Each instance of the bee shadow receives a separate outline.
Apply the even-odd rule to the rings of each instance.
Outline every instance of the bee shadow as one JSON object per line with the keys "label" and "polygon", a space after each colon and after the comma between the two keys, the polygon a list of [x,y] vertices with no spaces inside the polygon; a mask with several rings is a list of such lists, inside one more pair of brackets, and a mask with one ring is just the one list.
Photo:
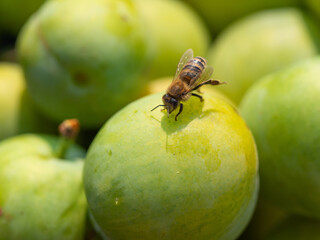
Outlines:
{"label": "bee shadow", "polygon": [[183,110],[179,116],[177,117],[177,121],[175,121],[175,117],[178,112],[178,109],[171,113],[168,119],[166,112],[165,113],[161,120],[161,126],[164,131],[169,135],[177,131],[179,131],[185,128],[192,121],[197,118],[201,118],[201,117],[203,113],[204,102],[200,102],[198,98],[193,98],[188,101],[189,102],[183,102],[184,106]]}

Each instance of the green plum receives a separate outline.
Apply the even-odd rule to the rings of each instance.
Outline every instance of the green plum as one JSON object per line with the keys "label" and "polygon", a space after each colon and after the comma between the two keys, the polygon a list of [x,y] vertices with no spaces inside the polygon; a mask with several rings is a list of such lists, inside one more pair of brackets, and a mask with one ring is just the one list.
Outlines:
{"label": "green plum", "polygon": [[319,240],[320,238],[320,222],[316,220],[307,219],[299,217],[291,217],[276,228],[274,229],[270,235],[263,240]]}
{"label": "green plum", "polygon": [[0,35],[2,31],[3,32],[8,33],[15,35],[17,35],[19,31],[25,22],[41,5],[45,0],[28,0],[26,5],[24,1],[20,0],[1,0],[0,3]]}
{"label": "green plum", "polygon": [[176,67],[179,61],[181,56],[187,49],[192,48],[197,55],[205,55],[208,49],[210,40],[208,31],[198,15],[184,3],[180,1],[164,0],[136,0],[146,23],[148,24],[148,32],[152,43],[155,56],[149,69],[150,79],[161,77],[165,77],[173,75],[176,71]]}
{"label": "green plum", "polygon": [[143,88],[144,82],[143,74],[151,55],[150,45],[146,28],[140,13],[133,1],[127,0],[52,0],[45,3],[41,9],[28,21],[19,37],[18,46],[18,54],[25,73],[28,88],[30,95],[37,105],[47,116],[58,121],[68,118],[78,118],[84,128],[95,128],[101,126],[113,113],[140,95]]}
{"label": "green plum", "polygon": [[306,15],[299,10],[291,8],[270,10],[254,14],[238,22],[231,26],[222,33],[214,43],[209,52],[208,57],[208,63],[215,67],[214,77],[229,84],[221,86],[221,90],[237,104],[238,104],[249,87],[260,78],[267,74],[281,69],[291,64],[314,56],[319,53],[317,46],[320,42],[319,33],[314,24]]}
{"label": "green plum", "polygon": [[240,105],[240,111],[252,131],[256,141],[259,154],[261,185],[261,194],[264,199],[268,200],[289,212],[311,217],[320,218],[320,140],[319,136],[320,128],[320,113],[318,105],[320,98],[320,84],[319,80],[320,70],[320,58],[316,57],[267,76],[260,80],[250,88]]}
{"label": "green plum", "polygon": [[1,62],[0,65],[0,140],[15,135],[22,133],[31,132],[53,133],[56,129],[56,125],[41,114],[35,107],[30,97],[26,91],[25,82],[21,67],[17,64],[6,62]]}
{"label": "green plum", "polygon": [[317,0],[305,0],[307,4],[311,11],[312,11],[316,14],[319,19],[320,17],[320,2]]}
{"label": "green plum", "polygon": [[200,102],[198,98],[193,97],[184,103],[184,110],[175,122],[176,109],[169,117],[158,109],[154,111],[149,110],[161,103],[162,93],[149,95],[128,105],[113,116],[101,129],[89,149],[84,168],[84,185],[92,220],[98,232],[102,233],[105,239],[176,239],[226,239],[231,240],[236,238],[246,226],[252,214],[256,201],[258,185],[257,162],[257,154],[254,140],[246,124],[231,105],[207,91],[203,93],[204,101]]}
{"label": "green plum", "polygon": [[240,0],[242,1],[226,0],[223,1],[219,0],[184,0],[188,3],[195,9],[196,9],[205,20],[213,34],[217,34],[217,33],[236,20],[251,13],[265,9],[274,8],[284,7],[289,6],[298,6],[302,0],[264,0],[260,1],[254,0]]}
{"label": "green plum", "polygon": [[66,149],[65,154],[59,154],[61,145],[60,140],[56,137],[45,135],[25,134],[6,139],[0,143],[0,239],[17,240],[25,239],[40,240],[54,240],[58,239],[65,240],[78,240],[83,238],[84,234],[84,228],[87,205],[83,188],[82,179],[83,160],[85,153],[80,147],[73,145]]}

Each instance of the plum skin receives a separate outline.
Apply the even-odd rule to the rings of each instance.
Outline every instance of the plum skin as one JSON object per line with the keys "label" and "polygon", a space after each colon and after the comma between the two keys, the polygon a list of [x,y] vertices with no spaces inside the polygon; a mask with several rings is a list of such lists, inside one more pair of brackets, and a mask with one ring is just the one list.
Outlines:
{"label": "plum skin", "polygon": [[184,110],[177,121],[174,120],[175,111],[167,118],[166,113],[158,111],[149,111],[160,102],[163,93],[153,94],[132,103],[113,116],[100,131],[89,149],[84,168],[84,181],[86,194],[91,215],[96,227],[106,238],[115,239],[186,239],[235,239],[244,228],[250,218],[255,205],[258,185],[257,162],[257,155],[254,141],[250,132],[241,118],[232,106],[208,92],[204,92],[205,101],[201,102],[195,97],[186,102]]}

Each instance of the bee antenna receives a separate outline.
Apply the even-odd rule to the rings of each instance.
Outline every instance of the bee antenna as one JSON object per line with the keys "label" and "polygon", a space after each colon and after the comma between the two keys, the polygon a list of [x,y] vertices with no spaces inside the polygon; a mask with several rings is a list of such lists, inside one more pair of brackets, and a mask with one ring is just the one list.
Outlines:
{"label": "bee antenna", "polygon": [[152,111],[161,106],[166,106],[164,105],[159,105],[157,106],[150,111]]}

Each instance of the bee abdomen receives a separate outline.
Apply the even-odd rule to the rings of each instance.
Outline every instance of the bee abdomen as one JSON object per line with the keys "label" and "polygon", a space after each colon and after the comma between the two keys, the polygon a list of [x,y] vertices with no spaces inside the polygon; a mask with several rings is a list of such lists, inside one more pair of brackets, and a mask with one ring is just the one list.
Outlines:
{"label": "bee abdomen", "polygon": [[206,61],[204,58],[200,57],[196,57],[192,59],[182,68],[180,75],[181,79],[187,83],[188,84],[194,80],[194,79],[199,77],[204,69],[206,65]]}
{"label": "bee abdomen", "polygon": [[206,66],[206,60],[204,58],[200,57],[195,57],[193,60],[195,65],[197,65],[202,71]]}

